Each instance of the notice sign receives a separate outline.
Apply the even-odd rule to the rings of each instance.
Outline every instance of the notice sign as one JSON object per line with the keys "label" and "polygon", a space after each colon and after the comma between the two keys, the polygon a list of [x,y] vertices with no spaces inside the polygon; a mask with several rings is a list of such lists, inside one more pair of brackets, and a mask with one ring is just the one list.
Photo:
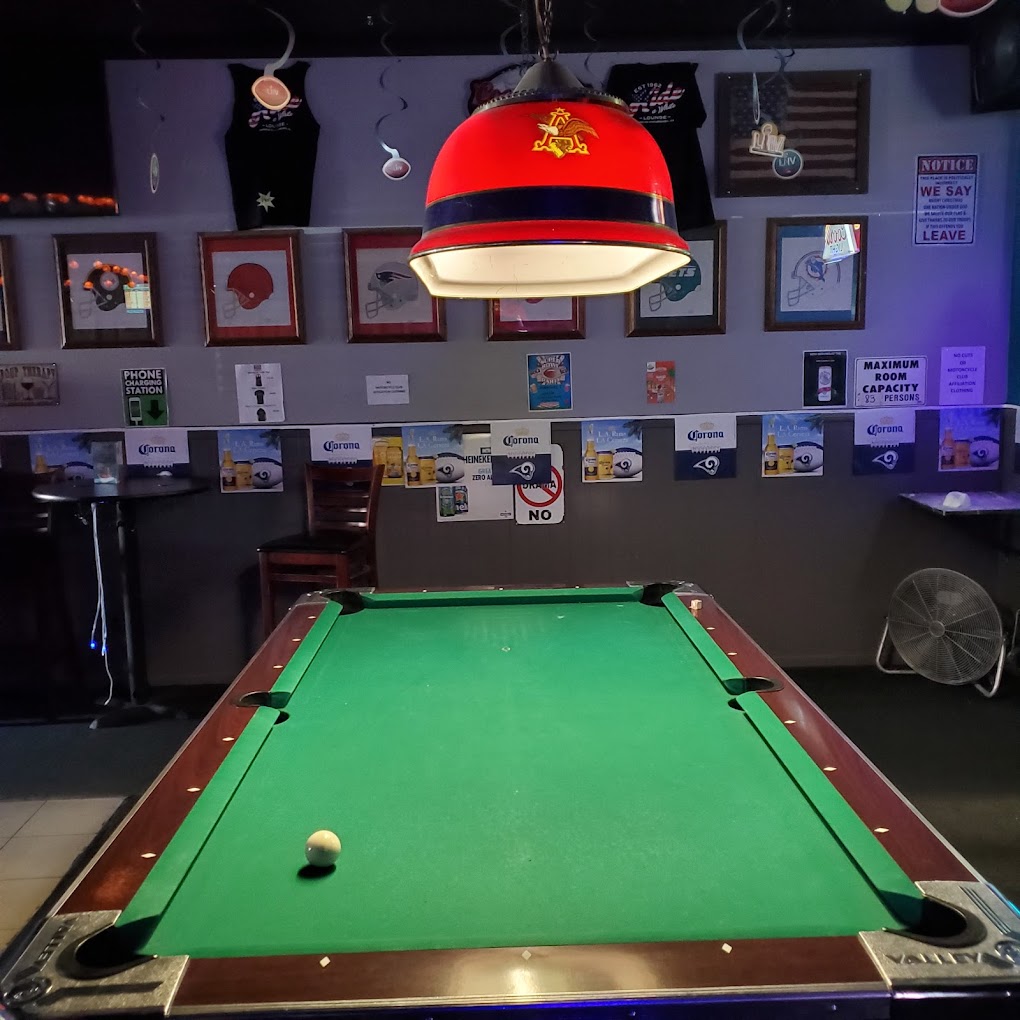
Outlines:
{"label": "notice sign", "polygon": [[941,367],[939,397],[939,405],[973,405],[982,404],[984,399],[985,349],[982,345],[975,347],[942,347],[941,352]]}
{"label": "notice sign", "polygon": [[162,427],[168,424],[167,384],[165,369],[130,369],[122,371],[122,390],[125,424],[130,427]]}
{"label": "notice sign", "polygon": [[927,357],[909,357],[857,358],[855,364],[855,406],[876,408],[885,406],[924,405],[926,400]]}
{"label": "notice sign", "polygon": [[514,510],[516,523],[521,525],[540,524],[557,524],[562,522],[564,517],[564,505],[563,452],[559,445],[551,445],[552,456],[551,481],[547,484],[520,485],[514,488]]}
{"label": "notice sign", "polygon": [[929,155],[917,157],[915,195],[914,244],[920,245],[971,245],[974,241],[978,171],[978,155]]}

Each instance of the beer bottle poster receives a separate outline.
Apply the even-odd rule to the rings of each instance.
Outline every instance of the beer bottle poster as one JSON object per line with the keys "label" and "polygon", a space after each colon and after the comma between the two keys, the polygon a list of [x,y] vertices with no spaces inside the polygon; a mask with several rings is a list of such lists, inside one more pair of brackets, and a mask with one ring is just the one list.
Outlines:
{"label": "beer bottle poster", "polygon": [[80,432],[56,432],[52,433],[34,433],[29,435],[29,449],[32,472],[38,474],[52,472],[51,481],[93,481],[94,475],[91,447],[92,434]]}
{"label": "beer bottle poster", "polygon": [[419,424],[402,427],[404,458],[404,483],[406,487],[433,487],[439,484],[447,485],[459,482],[466,474],[463,444],[463,426],[459,424]]}
{"label": "beer bottle poster", "polygon": [[584,482],[636,482],[642,480],[643,462],[643,424],[642,420],[614,419],[583,420],[581,427],[582,478]]}
{"label": "beer bottle poster", "polygon": [[886,408],[855,412],[854,420],[853,475],[908,474],[914,471],[915,429],[915,410]]}
{"label": "beer bottle poster", "polygon": [[823,434],[824,416],[819,414],[798,413],[788,414],[766,414],[762,415],[762,478],[796,478],[817,477],[823,475]]}
{"label": "beer bottle poster", "polygon": [[374,464],[382,464],[384,468],[382,484],[386,486],[404,486],[404,476],[403,437],[401,426],[372,426],[371,430],[372,440],[372,455]]}
{"label": "beer bottle poster", "polygon": [[[309,427],[310,447],[310,456],[313,463],[343,465],[354,467],[370,467],[374,461],[372,427],[368,425],[327,425]],[[383,464],[385,469],[385,454],[376,462]]]}
{"label": "beer bottle poster", "polygon": [[999,464],[1001,431],[1001,409],[996,407],[957,407],[940,409],[938,464],[940,472],[979,470],[996,470]]}
{"label": "beer bottle poster", "polygon": [[496,486],[511,486],[523,484],[548,484],[552,481],[551,421],[541,420],[516,420],[493,422],[491,426],[492,468],[492,484]]}
{"label": "beer bottle poster", "polygon": [[730,478],[736,477],[737,420],[735,414],[692,415],[675,416],[674,469],[674,480],[692,480]]}
{"label": "beer bottle poster", "polygon": [[283,472],[280,430],[267,430],[255,428],[238,428],[218,431],[218,444],[220,471],[220,491],[224,493],[242,493],[283,491]]}
{"label": "beer bottle poster", "polygon": [[827,407],[845,406],[847,401],[847,351],[810,351],[803,354],[803,407]]}
{"label": "beer bottle poster", "polygon": [[191,473],[188,434],[187,428],[131,428],[125,434],[125,460],[128,477],[188,477]]}
{"label": "beer bottle poster", "polygon": [[496,486],[492,484],[492,437],[488,432],[464,435],[463,451],[465,467],[465,476],[456,484],[436,486],[436,513],[438,522],[514,520],[514,490],[512,486]]}

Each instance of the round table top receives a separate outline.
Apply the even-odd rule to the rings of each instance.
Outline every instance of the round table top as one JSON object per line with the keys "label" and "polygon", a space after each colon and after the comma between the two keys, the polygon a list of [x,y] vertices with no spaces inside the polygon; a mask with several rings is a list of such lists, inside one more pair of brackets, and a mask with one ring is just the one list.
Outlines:
{"label": "round table top", "polygon": [[92,481],[65,481],[41,485],[33,489],[33,496],[40,500],[50,502],[96,502],[136,500],[143,500],[192,494],[208,489],[208,483],[202,480],[189,478],[146,477],[142,478],[130,478],[119,482],[99,483]]}

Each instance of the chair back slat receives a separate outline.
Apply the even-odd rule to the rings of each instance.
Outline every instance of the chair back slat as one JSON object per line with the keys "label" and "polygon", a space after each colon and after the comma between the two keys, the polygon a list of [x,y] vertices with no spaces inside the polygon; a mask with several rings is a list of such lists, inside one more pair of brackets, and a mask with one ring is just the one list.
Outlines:
{"label": "chair back slat", "polygon": [[327,465],[307,464],[305,469],[307,524],[309,534],[314,536],[339,532],[362,534],[370,537],[374,535],[375,515],[381,484],[383,467],[379,464],[365,469]]}
{"label": "chair back slat", "polygon": [[31,496],[33,489],[49,480],[49,476],[24,473],[0,472],[0,534],[10,535],[27,534],[49,534],[51,530],[51,522],[49,509]]}

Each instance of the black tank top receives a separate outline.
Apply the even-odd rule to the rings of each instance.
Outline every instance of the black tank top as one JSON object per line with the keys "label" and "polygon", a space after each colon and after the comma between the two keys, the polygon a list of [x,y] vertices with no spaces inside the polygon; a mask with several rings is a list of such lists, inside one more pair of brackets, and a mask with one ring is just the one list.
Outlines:
{"label": "black tank top", "polygon": [[291,100],[283,110],[271,111],[262,106],[251,93],[251,85],[265,72],[239,64],[229,64],[234,86],[233,117],[225,136],[226,154],[237,226],[241,230],[273,226],[305,226],[309,224],[313,179],[320,127],[308,106],[304,85],[309,63],[302,61],[277,71],[276,75],[291,91]]}

